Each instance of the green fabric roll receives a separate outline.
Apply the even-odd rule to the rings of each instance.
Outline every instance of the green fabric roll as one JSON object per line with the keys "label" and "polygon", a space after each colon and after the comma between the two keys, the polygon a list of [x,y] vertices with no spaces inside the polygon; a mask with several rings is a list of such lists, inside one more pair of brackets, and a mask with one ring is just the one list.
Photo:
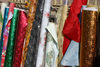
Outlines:
{"label": "green fabric roll", "polygon": [[5,60],[4,67],[12,67],[13,56],[14,52],[15,38],[16,34],[17,24],[19,11],[20,10],[14,9],[14,13],[13,17],[11,21],[10,29],[8,42],[7,47]]}
{"label": "green fabric roll", "polygon": [[1,39],[1,35],[3,23],[2,15],[0,11],[0,41]]}

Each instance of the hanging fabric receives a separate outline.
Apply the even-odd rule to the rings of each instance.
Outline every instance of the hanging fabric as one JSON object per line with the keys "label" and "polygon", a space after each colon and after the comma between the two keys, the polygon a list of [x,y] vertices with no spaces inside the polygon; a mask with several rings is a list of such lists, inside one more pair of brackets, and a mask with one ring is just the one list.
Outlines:
{"label": "hanging fabric", "polygon": [[61,62],[61,65],[66,66],[79,66],[79,43],[72,40],[63,58]]}
{"label": "hanging fabric", "polygon": [[[1,36],[2,32],[3,22],[2,16],[2,13],[0,11],[0,46],[1,46],[1,38],[2,34]],[[0,66],[1,64],[1,56],[2,52],[0,52]],[[0,48],[2,51],[2,47],[1,47]]]}
{"label": "hanging fabric", "polygon": [[35,14],[37,6],[37,1],[39,0],[30,0],[31,3],[30,4],[28,16],[28,25],[26,29],[26,32],[24,42],[23,51],[22,58],[23,58],[21,62],[22,67],[24,67],[25,62],[28,48],[28,46],[30,38],[32,27],[33,22],[35,17]]}
{"label": "hanging fabric", "polygon": [[95,63],[95,67],[100,67],[100,63],[99,65],[100,59],[100,34],[99,36],[100,32],[100,6],[98,9],[98,20],[96,26],[96,56]]}
{"label": "hanging fabric", "polygon": [[58,48],[57,34],[56,32],[55,25],[55,24],[51,22],[50,22],[47,27],[47,32],[48,30],[47,37],[46,47],[45,60],[45,67],[57,67],[57,59],[59,51]]}
{"label": "hanging fabric", "polygon": [[12,67],[20,67],[21,62],[22,52],[24,41],[26,31],[27,23],[27,18],[26,14],[24,10],[20,10],[19,13],[18,19],[19,18],[17,27],[17,31],[15,41],[14,54],[13,58],[14,56],[13,61]]}
{"label": "hanging fabric", "polygon": [[[70,44],[61,62],[61,65],[66,66],[73,66],[71,67],[75,66],[79,66],[79,43],[72,40],[70,43]],[[82,10],[83,8],[87,8],[86,7],[84,4],[81,9]],[[80,13],[81,13],[81,12],[80,11]],[[73,50],[74,50],[74,51],[73,52]]]}
{"label": "hanging fabric", "polygon": [[79,16],[82,5],[86,5],[87,4],[87,0],[73,0],[73,2],[70,8],[70,10],[68,18],[66,20],[63,30],[64,39],[63,48],[63,53],[64,55],[69,45],[71,40],[73,40],[77,42],[80,42],[80,24],[78,14]]}
{"label": "hanging fabric", "polygon": [[[25,63],[24,67],[36,67],[37,54],[38,50],[39,43],[40,37],[41,21],[42,22],[43,11],[45,0],[38,0],[36,12],[35,17],[35,21],[34,19],[31,33],[29,44],[28,47],[28,50]],[[30,58],[31,58],[31,59],[30,60]]]}
{"label": "hanging fabric", "polygon": [[43,16],[42,21],[41,28],[40,37],[40,41],[39,45],[37,58],[36,67],[44,67],[44,58],[45,54],[44,51],[45,53],[45,49],[46,35],[46,28],[49,21],[49,17],[50,13],[49,15],[50,12],[51,0],[46,0],[44,6]]}
{"label": "hanging fabric", "polygon": [[[6,51],[4,47],[2,47],[3,43],[3,35],[7,21],[8,14],[9,10],[9,8],[5,8],[5,10],[3,22],[2,30],[0,43],[0,66],[1,67],[1,65],[4,65],[4,60],[5,55]],[[2,64],[2,63],[3,63],[3,64]]]}
{"label": "hanging fabric", "polygon": [[17,26],[18,12],[18,10],[16,9],[14,9],[14,13],[12,19],[11,18],[11,23],[10,28],[8,41],[7,46],[6,55],[4,65],[4,67],[11,67],[12,66],[13,56],[14,52],[15,38]]}
{"label": "hanging fabric", "polygon": [[2,13],[0,11],[0,39],[1,41],[1,36],[2,30],[3,22]]}
{"label": "hanging fabric", "polygon": [[3,19],[4,17],[5,8],[7,7],[8,3],[1,3],[1,7],[2,17]]}
{"label": "hanging fabric", "polygon": [[60,65],[61,60],[63,57],[63,40],[64,38],[62,32],[66,18],[67,18],[68,8],[68,4],[67,6],[68,1],[66,0],[64,1],[64,5],[62,6],[61,17],[61,19],[57,22],[60,22],[58,25],[57,31],[58,39],[59,52],[58,59],[58,67],[61,67],[61,63]]}
{"label": "hanging fabric", "polygon": [[2,31],[3,26],[3,22],[5,10],[6,6],[7,8],[8,3],[1,3],[1,7],[0,14],[1,12],[0,19],[0,64],[1,66],[1,61],[2,49],[3,49],[2,47],[3,43],[2,45],[2,40],[1,40],[3,35],[1,34],[3,34]]}
{"label": "hanging fabric", "polygon": [[94,62],[96,54],[95,46],[97,45],[95,45],[96,41],[96,26],[97,16],[98,12],[97,14],[98,9],[94,8],[85,8],[83,9],[82,18],[82,29],[81,27],[82,34],[81,41],[80,56],[80,67],[94,67]]}
{"label": "hanging fabric", "polygon": [[[60,27],[61,20],[62,16],[62,12],[63,8],[62,6],[58,8],[56,16],[56,28],[57,36],[58,40],[59,40],[59,36],[62,36],[60,35],[62,32],[60,34],[60,30],[61,31],[59,27]],[[61,48],[63,48],[63,45],[62,47],[60,43],[61,43],[61,39],[59,43],[59,41],[58,42],[59,54],[57,60],[58,60],[57,63],[58,66],[63,67],[58,63],[60,63],[63,56],[63,52],[62,52]],[[62,28],[62,23],[61,26]],[[55,22],[54,21],[54,23],[55,23]]]}
{"label": "hanging fabric", "polygon": [[[6,54],[6,51],[8,39],[10,26],[12,17],[13,17],[13,12],[15,5],[14,3],[10,3],[9,12],[8,11],[8,16],[6,24],[3,35],[3,44],[0,45],[2,45],[1,48],[4,48],[5,46],[5,51],[4,51]],[[5,58],[5,54],[3,59],[2,57],[3,61]],[[4,65],[4,62],[0,63],[3,65]],[[2,52],[2,51],[1,50],[1,52]]]}

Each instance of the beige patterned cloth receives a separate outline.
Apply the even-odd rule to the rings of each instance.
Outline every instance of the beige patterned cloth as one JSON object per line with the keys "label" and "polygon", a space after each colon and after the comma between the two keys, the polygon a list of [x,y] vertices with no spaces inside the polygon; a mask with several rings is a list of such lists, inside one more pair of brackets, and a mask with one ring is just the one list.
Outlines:
{"label": "beige patterned cloth", "polygon": [[58,43],[59,49],[58,62],[58,67],[64,67],[60,65],[60,63],[63,57],[63,37],[62,32],[65,21],[67,17],[67,12],[68,8],[67,10],[67,5],[64,5],[58,9],[57,18],[57,29]]}
{"label": "beige patterned cloth", "polygon": [[57,62],[56,64],[58,55],[59,52],[58,49],[58,44],[57,35],[55,27],[55,23],[49,22],[48,26],[47,27],[47,32],[48,30],[47,37],[46,47],[45,60],[45,67],[57,67]]}

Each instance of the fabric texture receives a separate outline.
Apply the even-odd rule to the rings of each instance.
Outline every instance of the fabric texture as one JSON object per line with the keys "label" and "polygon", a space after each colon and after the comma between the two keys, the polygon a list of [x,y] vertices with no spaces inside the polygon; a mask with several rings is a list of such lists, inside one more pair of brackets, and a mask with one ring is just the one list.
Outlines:
{"label": "fabric texture", "polygon": [[57,34],[56,32],[55,25],[55,24],[51,22],[50,22],[47,27],[47,32],[48,30],[47,37],[46,47],[45,60],[45,67],[57,67],[57,59],[59,51],[58,48]]}
{"label": "fabric texture", "polygon": [[49,22],[49,17],[51,4],[51,0],[45,0],[44,8],[42,20],[41,28],[40,37],[40,41],[39,45],[37,58],[36,67],[44,67],[44,62],[45,64],[44,59],[45,53],[46,39],[46,29],[47,25]]}
{"label": "fabric texture", "polygon": [[63,58],[61,62],[61,65],[66,66],[79,66],[79,43],[72,40]]}
{"label": "fabric texture", "polygon": [[87,4],[87,0],[82,1],[84,0],[73,0],[73,3],[71,5],[69,15],[67,19],[66,20],[63,30],[64,39],[63,48],[63,53],[64,55],[68,47],[71,40],[73,40],[77,42],[80,42],[80,24],[78,15],[80,14],[81,9],[82,5],[83,5]]}
{"label": "fabric texture", "polygon": [[29,43],[28,48],[28,50],[26,58],[25,65],[23,66],[28,67],[36,67],[37,56],[39,44],[40,38],[40,33],[42,20],[43,12],[44,5],[45,1],[44,3],[45,0],[38,0],[36,12],[35,19],[33,22],[33,24],[31,34]]}

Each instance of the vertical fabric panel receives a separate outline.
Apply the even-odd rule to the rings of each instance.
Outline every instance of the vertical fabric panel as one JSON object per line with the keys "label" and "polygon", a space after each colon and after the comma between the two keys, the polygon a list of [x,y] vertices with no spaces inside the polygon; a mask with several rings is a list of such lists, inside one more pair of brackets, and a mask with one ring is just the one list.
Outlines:
{"label": "vertical fabric panel", "polygon": [[26,58],[25,67],[36,67],[37,54],[38,50],[39,43],[40,37],[40,33],[42,18],[43,14],[44,2],[46,0],[38,0],[36,12],[35,19],[33,22],[32,31],[31,30],[31,35],[28,47],[27,57]]}
{"label": "vertical fabric panel", "polygon": [[14,52],[15,38],[17,26],[18,14],[18,10],[16,9],[14,9],[14,14],[12,19],[11,22],[9,36],[7,46],[6,55],[5,60],[4,67],[11,67],[12,66],[13,56]]}
{"label": "vertical fabric panel", "polygon": [[80,67],[95,67],[93,66],[94,64],[95,57],[96,53],[95,55],[96,51],[95,49],[96,43],[95,45],[96,41],[96,28],[97,14],[97,9],[95,8],[84,8],[82,12],[82,25],[81,32],[82,30],[81,37],[81,41],[80,56]]}
{"label": "vertical fabric panel", "polygon": [[32,27],[32,26],[35,16],[37,5],[37,1],[39,0],[30,0],[31,3],[30,4],[28,16],[28,25],[26,29],[25,40],[24,39],[25,44],[24,42],[23,53],[22,58],[23,58],[21,62],[22,67],[24,67],[25,62],[28,48],[28,46],[30,38]]}

